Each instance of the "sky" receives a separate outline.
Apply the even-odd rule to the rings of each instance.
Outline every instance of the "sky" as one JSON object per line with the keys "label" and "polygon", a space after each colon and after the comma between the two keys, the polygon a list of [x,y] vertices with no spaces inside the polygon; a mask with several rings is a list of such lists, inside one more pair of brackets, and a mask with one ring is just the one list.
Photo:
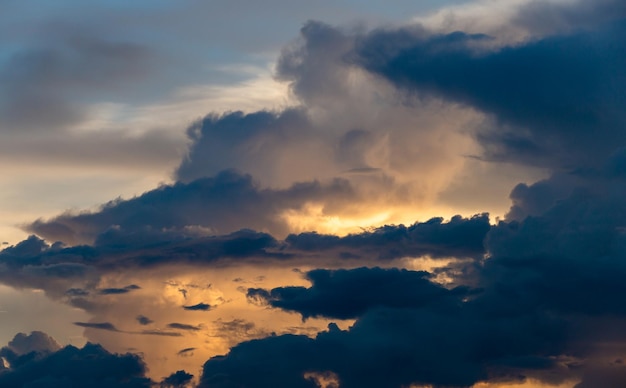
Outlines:
{"label": "sky", "polygon": [[625,309],[626,229],[626,6],[619,0],[305,1],[32,1],[0,0],[0,361],[0,386],[207,387],[617,387],[626,385]]}

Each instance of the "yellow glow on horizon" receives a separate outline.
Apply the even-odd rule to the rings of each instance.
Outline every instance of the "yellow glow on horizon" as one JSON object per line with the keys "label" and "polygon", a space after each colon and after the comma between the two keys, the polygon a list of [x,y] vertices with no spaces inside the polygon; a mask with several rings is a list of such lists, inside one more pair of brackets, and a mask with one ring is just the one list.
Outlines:
{"label": "yellow glow on horizon", "polygon": [[[351,211],[347,214],[326,214],[324,205],[320,203],[309,204],[299,210],[289,209],[281,214],[280,218],[286,222],[291,233],[313,232],[343,236],[354,233],[358,233],[387,225],[403,225],[408,226],[421,222],[425,222],[436,217],[443,217],[443,222],[447,222],[453,217],[457,215],[467,218],[485,212],[480,210],[465,212],[461,212],[437,206],[424,206],[424,209],[417,209],[406,206],[401,206],[390,204],[385,208],[372,204],[363,204],[359,206],[364,209],[358,212]],[[500,215],[490,215],[490,222],[493,226]]]}
{"label": "yellow glow on horizon", "polygon": [[362,232],[364,228],[370,227],[374,225],[381,225],[389,219],[389,212],[385,211],[372,213],[361,216],[349,216],[329,215],[324,213],[324,204],[309,204],[299,211],[291,209],[284,212],[281,216],[287,223],[291,232],[300,232],[315,231],[321,233],[327,233],[339,235],[345,235],[351,233]]}

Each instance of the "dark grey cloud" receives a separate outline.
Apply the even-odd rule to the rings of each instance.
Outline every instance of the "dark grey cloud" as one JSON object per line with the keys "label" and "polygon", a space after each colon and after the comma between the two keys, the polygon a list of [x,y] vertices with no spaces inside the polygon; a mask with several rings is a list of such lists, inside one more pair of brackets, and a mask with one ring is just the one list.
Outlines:
{"label": "dark grey cloud", "polygon": [[[369,70],[390,80],[400,88],[420,94],[432,95],[474,107],[493,116],[492,128],[479,133],[479,139],[485,148],[485,157],[492,160],[511,161],[556,168],[595,165],[598,158],[612,152],[615,146],[623,145],[626,141],[622,129],[626,122],[626,116],[621,108],[626,101],[621,90],[625,88],[623,73],[626,57],[620,45],[626,35],[625,12],[618,2],[603,2],[621,11],[611,15],[611,21],[595,25],[583,31],[572,31],[563,35],[548,36],[508,47],[490,48],[488,36],[458,32],[440,35],[427,34],[424,30],[408,28],[374,31],[362,37],[356,45],[355,61]],[[309,39],[325,39],[312,35]]]}
{"label": "dark grey cloud", "polygon": [[178,332],[169,331],[155,330],[144,330],[136,333],[134,334],[149,335],[155,336],[172,337],[182,337],[183,335],[182,333]]}
{"label": "dark grey cloud", "polygon": [[208,311],[212,308],[211,307],[209,304],[203,303],[197,303],[199,304],[188,306],[183,306],[184,309],[190,311]]}
{"label": "dark grey cloud", "polygon": [[457,216],[453,217],[447,222],[443,222],[443,218],[434,218],[424,222],[419,222],[409,226],[399,225],[387,225],[357,234],[352,234],[342,237],[312,233],[303,233],[296,235],[289,235],[285,240],[290,249],[297,251],[323,252],[327,254],[333,251],[341,257],[373,257],[383,260],[387,260],[404,257],[430,256],[436,258],[480,258],[484,252],[483,241],[490,228],[489,217],[487,213],[467,218]]}
{"label": "dark grey cloud", "polygon": [[178,354],[176,355],[182,356],[186,356],[190,353],[193,353],[194,350],[196,350],[196,348],[192,347],[188,348],[186,348],[182,349],[176,353]]}
{"label": "dark grey cloud", "polygon": [[[242,230],[226,235],[206,237],[188,236],[185,232],[153,231],[143,239],[135,239],[136,234],[117,229],[118,239],[98,239],[94,247],[86,245],[67,247],[59,243],[51,245],[34,236],[16,245],[0,251],[0,278],[4,283],[18,287],[34,287],[46,290],[49,296],[68,301],[75,306],[91,310],[96,307],[98,295],[119,295],[126,294],[140,286],[99,288],[99,283],[102,276],[108,273],[130,268],[153,268],[169,265],[188,265],[211,266],[240,265],[264,262],[311,265],[312,261],[320,265],[341,266],[369,265],[376,263],[389,264],[398,259],[426,256],[434,258],[470,260],[480,260],[484,253],[483,242],[490,227],[488,215],[482,214],[467,218],[457,216],[444,223],[440,217],[406,227],[390,225],[342,237],[312,233],[293,234],[281,241],[268,234],[249,230]],[[183,307],[199,310],[205,308],[201,305]]]}
{"label": "dark grey cloud", "polygon": [[303,319],[314,317],[324,317],[340,319],[350,319],[359,317],[369,310],[381,307],[402,308],[432,308],[439,309],[454,308],[470,291],[462,287],[451,291],[431,281],[431,274],[421,271],[410,271],[402,269],[358,268],[349,270],[329,270],[319,269],[306,272],[306,278],[312,282],[311,288],[299,287],[281,287],[270,290],[255,288],[249,288],[247,292],[248,299],[288,311],[293,311],[302,315]]}
{"label": "dark grey cloud", "polygon": [[188,331],[197,331],[201,330],[201,327],[188,324],[173,322],[175,323],[171,323],[167,324],[167,327],[173,329],[183,330]]}
{"label": "dark grey cloud", "polygon": [[131,354],[118,355],[110,353],[100,346],[89,343],[80,349],[70,346],[51,353],[42,353],[32,352],[27,356],[23,356],[12,360],[11,369],[0,374],[0,385],[9,388],[32,387],[76,387],[80,386],[101,387],[147,388],[151,386],[151,380],[145,377],[146,367],[139,356]]}
{"label": "dark grey cloud", "polygon": [[154,322],[149,318],[143,315],[138,315],[136,318],[137,322],[141,325],[145,326],[150,324]]}
{"label": "dark grey cloud", "polygon": [[169,231],[172,236],[168,239],[198,235],[193,229],[198,227],[221,234],[232,232],[244,228],[273,231],[278,234],[286,234],[286,222],[280,219],[280,214],[287,209],[299,209],[309,201],[322,198],[342,203],[354,196],[348,181],[336,180],[326,185],[316,181],[295,184],[286,189],[276,190],[260,188],[249,175],[243,175],[234,171],[223,171],[214,177],[199,179],[189,183],[177,183],[171,186],[164,186],[129,200],[118,200],[107,203],[98,212],[90,213],[61,215],[47,221],[39,220],[29,225],[25,229],[51,240],[74,244],[78,242],[95,242],[96,246],[120,247],[125,249],[131,246],[144,246],[154,242],[155,235],[160,236]]}
{"label": "dark grey cloud", "polygon": [[122,90],[133,91],[129,84],[135,84],[149,70],[153,54],[147,46],[130,42],[118,41],[110,41],[86,31],[73,31],[62,29],[49,34],[45,42],[25,48],[16,52],[5,62],[0,65],[0,78],[3,86],[0,90],[0,110],[2,117],[0,124],[3,130],[40,131],[62,130],[85,119],[87,114],[84,108],[79,102],[95,88],[105,95],[109,92]]}
{"label": "dark grey cloud", "polygon": [[621,361],[618,359],[612,363],[593,367],[586,370],[581,382],[577,384],[574,388],[610,387],[618,387],[623,386],[626,382],[626,369]]}
{"label": "dark grey cloud", "polygon": [[99,290],[99,294],[104,295],[115,295],[130,293],[128,292],[142,288],[138,286],[133,284],[122,288],[107,288]]}
{"label": "dark grey cloud", "polygon": [[112,323],[108,322],[74,322],[74,325],[86,328],[90,328],[94,329],[110,331],[115,332],[121,332],[120,330],[115,327]]}
{"label": "dark grey cloud", "polygon": [[[311,130],[312,125],[304,109],[298,108],[291,108],[278,112],[262,111],[245,114],[241,112],[232,112],[221,115],[211,114],[190,127],[187,132],[191,145],[187,155],[183,160],[175,173],[178,181],[189,182],[203,177],[212,176],[224,170],[231,169],[235,163],[248,172],[254,167],[248,164],[255,163],[259,165],[273,164],[271,161],[272,155],[266,152],[268,148],[273,148],[275,143],[280,144],[282,138],[288,137],[301,136]],[[241,160],[236,161],[232,160],[233,153],[248,163],[241,166]]]}
{"label": "dark grey cloud", "polygon": [[184,370],[180,370],[173,373],[169,376],[163,379],[159,386],[162,388],[182,388],[187,387],[192,383],[193,375],[188,373]]}
{"label": "dark grey cloud", "polygon": [[[610,156],[605,169],[578,171],[568,176],[560,173],[538,183],[513,190],[513,208],[518,216],[489,229],[485,239],[486,259],[453,263],[438,272],[451,277],[452,283],[445,286],[434,283],[428,274],[395,269],[315,270],[307,273],[311,287],[279,287],[271,290],[250,289],[247,296],[274,307],[308,316],[356,318],[356,322],[349,330],[342,331],[333,326],[316,337],[280,336],[247,342],[234,347],[227,356],[207,360],[200,386],[248,385],[247,378],[256,378],[260,386],[311,386],[301,376],[306,372],[332,372],[338,376],[342,387],[379,386],[399,387],[417,383],[438,386],[470,386],[479,381],[515,381],[531,377],[552,385],[578,379],[581,386],[618,386],[624,381],[622,364],[605,365],[607,358],[621,353],[625,337],[621,328],[626,320],[626,311],[622,302],[626,295],[624,258],[626,250],[626,181],[621,170],[623,151]],[[274,365],[287,365],[284,371]]]}

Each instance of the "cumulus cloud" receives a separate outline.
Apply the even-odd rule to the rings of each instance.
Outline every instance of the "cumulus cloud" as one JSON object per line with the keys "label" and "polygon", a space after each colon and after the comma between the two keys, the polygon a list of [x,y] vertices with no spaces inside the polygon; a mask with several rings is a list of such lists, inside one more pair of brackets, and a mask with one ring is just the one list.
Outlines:
{"label": "cumulus cloud", "polygon": [[33,352],[48,353],[54,352],[60,349],[61,347],[56,340],[45,333],[40,331],[34,331],[29,334],[21,333],[16,334],[14,338],[8,343],[8,348],[19,356]]}
{"label": "cumulus cloud", "polygon": [[375,258],[383,260],[388,260],[404,257],[416,257],[427,256],[437,258],[480,258],[484,252],[483,241],[490,228],[489,217],[486,213],[468,218],[457,216],[452,217],[450,221],[444,223],[442,218],[433,218],[425,222],[418,222],[410,226],[398,225],[388,225],[361,233],[344,236],[327,235],[309,232],[289,235],[285,240],[289,248],[306,252],[322,252],[326,255],[334,254],[344,258]]}
{"label": "cumulus cloud", "polygon": [[203,303],[202,302],[195,305],[187,306],[183,306],[184,309],[190,311],[208,311],[212,308],[211,307],[209,304]]}
{"label": "cumulus cloud", "polygon": [[421,30],[408,28],[375,31],[363,37],[357,45],[356,60],[366,68],[393,82],[399,87],[421,95],[436,95],[448,100],[471,106],[491,116],[493,121],[485,123],[486,130],[476,133],[484,149],[486,159],[508,161],[554,168],[575,168],[594,165],[598,158],[612,152],[615,146],[626,142],[621,129],[626,122],[626,117],[620,107],[624,102],[622,92],[624,79],[621,75],[625,59],[622,50],[618,49],[626,30],[622,19],[625,15],[622,9],[611,21],[583,31],[570,31],[562,35],[552,35],[510,46],[491,48],[489,36],[460,32],[432,35]]}
{"label": "cumulus cloud", "polygon": [[202,178],[186,184],[180,183],[155,189],[133,199],[113,201],[105,205],[97,212],[92,213],[60,215],[48,221],[40,220],[26,227],[32,232],[51,240],[60,240],[70,244],[95,242],[96,245],[125,248],[152,243],[154,238],[171,232],[171,238],[212,234],[224,234],[246,228],[271,231],[278,234],[286,234],[288,229],[285,220],[280,217],[284,211],[301,209],[308,201],[324,200],[336,202],[338,206],[353,198],[353,191],[349,183],[343,180],[335,180],[326,184],[315,182],[300,183],[283,190],[262,189],[250,176],[228,170],[210,178]]}
{"label": "cumulus cloud", "polygon": [[[175,173],[177,181],[128,200],[117,199],[92,212],[66,213],[25,227],[50,241],[62,240],[52,245],[35,236],[0,252],[0,280],[15,287],[36,288],[98,316],[89,322],[75,322],[93,335],[135,337],[172,341],[169,354],[183,363],[197,354],[219,354],[207,338],[231,348],[227,354],[210,358],[204,365],[200,386],[314,387],[316,376],[327,376],[342,387],[431,385],[436,386],[470,386],[480,381],[507,382],[533,378],[549,384],[577,380],[581,387],[608,384],[623,379],[622,366],[602,364],[624,352],[622,327],[626,320],[623,256],[626,252],[625,152],[614,148],[624,145],[623,81],[623,15],[614,2],[602,1],[602,10],[614,10],[612,17],[594,12],[581,29],[572,28],[588,9],[577,2],[576,12],[551,2],[549,20],[564,18],[556,33],[532,26],[530,15],[545,9],[533,3],[519,9],[515,27],[538,31],[528,39],[500,40],[480,31],[434,32],[423,26],[392,27],[370,31],[344,29],[307,21],[298,41],[284,49],[276,67],[277,78],[288,83],[298,105],[274,111],[213,113],[189,127],[190,151]],[[487,213],[469,217],[436,218],[406,226],[390,221],[431,204],[451,183],[474,179],[465,168],[468,155],[492,163],[506,162],[546,167],[553,174],[539,182],[518,184],[509,195],[513,205],[502,221],[491,227]],[[282,314],[283,319],[338,320],[321,333],[317,326],[276,333],[256,320],[237,316],[248,297],[251,316]],[[391,209],[371,223],[388,225],[345,234],[306,229],[311,225],[352,220],[357,227],[373,209]],[[227,282],[240,293],[226,296],[208,286],[199,291],[190,285],[212,283],[211,275],[221,279],[256,279],[253,288]],[[429,272],[363,266],[400,266],[405,258],[434,259],[442,266]],[[161,384],[187,384],[189,374],[176,372]],[[296,266],[304,268],[282,280],[268,269],[290,271]],[[193,320],[206,315],[223,314],[209,325]],[[242,272],[268,268],[261,277]],[[203,277],[202,283],[173,277]]]}
{"label": "cumulus cloud", "polygon": [[151,380],[145,377],[146,367],[140,357],[129,353],[122,355],[110,353],[100,346],[89,343],[80,349],[71,345],[53,352],[45,353],[35,351],[26,356],[14,359],[9,370],[0,373],[0,384],[4,387],[50,387],[71,386],[122,387],[130,388],[151,386]]}
{"label": "cumulus cloud", "polygon": [[307,272],[305,277],[312,282],[311,288],[299,287],[281,287],[270,290],[255,288],[248,288],[247,297],[253,301],[265,303],[273,307],[296,312],[302,315],[303,319],[318,316],[340,319],[357,318],[369,310],[381,307],[406,308],[428,307],[438,309],[444,309],[449,305],[453,306],[470,292],[464,288],[449,290],[431,281],[429,273],[396,269],[366,268],[359,268],[350,270],[327,270],[319,269]]}

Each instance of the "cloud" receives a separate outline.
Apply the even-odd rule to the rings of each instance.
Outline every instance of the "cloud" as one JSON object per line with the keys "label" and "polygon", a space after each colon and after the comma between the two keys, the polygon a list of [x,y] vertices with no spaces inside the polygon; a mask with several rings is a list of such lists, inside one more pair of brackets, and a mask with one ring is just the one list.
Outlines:
{"label": "cloud", "polygon": [[112,323],[108,322],[87,323],[85,322],[74,322],[74,325],[87,328],[90,328],[115,332],[121,332],[120,330],[115,327]]}
{"label": "cloud", "polygon": [[193,347],[189,347],[191,348],[186,348],[182,349],[179,351],[177,353],[178,356],[182,356],[184,357],[194,352],[193,351],[197,349]]}
{"label": "cloud", "polygon": [[200,331],[202,327],[181,323],[170,323],[166,325],[168,328],[181,330],[190,331]]}
{"label": "cloud", "polygon": [[141,332],[135,333],[137,334],[154,336],[171,337],[182,337],[183,335],[182,333],[169,331],[155,330],[142,330]]}
{"label": "cloud", "polygon": [[371,257],[383,260],[387,260],[404,257],[411,257],[428,256],[438,258],[480,258],[484,252],[483,241],[490,228],[489,217],[486,213],[468,218],[457,216],[452,217],[449,222],[443,222],[443,218],[434,218],[424,222],[418,222],[407,227],[403,225],[387,225],[357,234],[351,234],[343,237],[313,233],[303,233],[296,235],[289,235],[286,239],[289,248],[294,251],[330,253],[334,251],[341,257]]}
{"label": "cloud", "polygon": [[173,373],[169,376],[164,379],[160,384],[160,388],[180,388],[187,387],[191,382],[193,378],[193,375],[188,373],[183,370],[180,370]]}
{"label": "cloud", "polygon": [[283,190],[261,189],[249,175],[243,175],[234,171],[223,171],[214,177],[199,179],[188,184],[180,183],[159,188],[132,199],[111,201],[95,213],[65,214],[48,221],[39,220],[26,227],[29,231],[55,241],[60,240],[71,244],[96,241],[94,245],[125,248],[153,244],[155,236],[160,237],[170,231],[170,239],[219,232],[223,234],[246,228],[254,228],[258,230],[272,230],[278,234],[287,232],[285,222],[280,216],[285,210],[302,208],[308,201],[335,198],[335,202],[342,203],[352,196],[350,185],[345,181],[337,180],[326,185],[316,182],[299,183]]}
{"label": "cloud", "polygon": [[[564,348],[564,323],[541,312],[494,318],[478,315],[472,306],[442,311],[419,308],[374,308],[364,313],[348,331],[342,331],[331,325],[328,332],[319,333],[314,339],[303,336],[282,335],[243,343],[233,348],[228,355],[211,359],[205,364],[200,386],[250,385],[253,378],[258,387],[282,386],[313,387],[303,377],[307,371],[331,371],[337,375],[341,385],[346,387],[379,386],[399,387],[414,384],[432,384],[438,386],[468,386],[497,374],[502,378],[516,378],[520,374],[532,375],[535,370],[559,370],[553,360]],[[514,370],[514,376],[504,373],[507,368]],[[367,287],[373,284],[362,284]]]}
{"label": "cloud", "polygon": [[23,357],[15,360],[11,365],[11,369],[0,374],[0,386],[9,387],[44,386],[48,387],[65,386],[120,387],[132,388],[139,387],[151,387],[151,380],[145,377],[146,368],[144,363],[138,356],[131,354],[118,355],[110,353],[100,346],[89,343],[80,349],[69,346],[51,353],[31,353],[31,357]]}
{"label": "cloud", "polygon": [[190,311],[208,311],[212,308],[211,307],[209,304],[203,303],[198,303],[198,304],[190,306],[183,306],[184,309]]}
{"label": "cloud", "polygon": [[403,308],[427,308],[444,309],[456,305],[468,293],[468,289],[449,290],[431,281],[430,273],[396,269],[366,268],[330,270],[317,269],[307,272],[305,277],[312,282],[311,288],[299,287],[283,287],[275,288],[270,291],[257,288],[249,288],[246,295],[250,300],[261,301],[273,307],[296,312],[302,315],[303,319],[320,316],[339,319],[350,319],[359,317],[369,310],[382,307]]}
{"label": "cloud", "polygon": [[[583,385],[597,385],[604,368],[593,366],[623,350],[625,267],[624,150],[603,158],[623,144],[621,97],[623,51],[613,50],[623,33],[622,21],[600,25],[590,21],[583,29],[559,28],[559,33],[510,42],[476,32],[434,33],[422,27],[396,27],[371,31],[341,29],[315,22],[305,23],[299,40],[282,51],[276,76],[288,83],[299,106],[266,112],[211,114],[189,127],[190,152],[175,174],[179,181],[128,200],[117,199],[92,212],[68,213],[26,227],[50,241],[60,240],[75,246],[50,245],[35,236],[0,252],[0,279],[16,287],[44,289],[49,295],[94,313],[92,323],[75,322],[96,335],[171,341],[170,356],[192,344],[179,342],[202,334],[233,347],[227,355],[211,357],[204,366],[200,386],[314,387],[316,383],[305,376],[332,376],[342,387],[431,385],[436,386],[470,386],[480,381],[507,382],[528,378],[556,384],[578,378]],[[537,165],[556,171],[543,181],[518,184],[511,193],[512,207],[503,222],[491,227],[487,213],[470,217],[434,218],[408,226],[392,221],[429,207],[448,186],[458,180],[460,193],[476,177],[465,169],[469,154],[481,160]],[[211,283],[225,271],[224,279],[254,279],[262,285],[247,289],[247,297],[263,306],[247,306],[252,317],[227,316],[206,327],[184,319],[197,314],[180,309],[203,311],[226,300],[217,288],[214,295],[195,295],[191,285]],[[313,333],[320,327],[292,328],[295,335],[255,325],[260,314],[281,314],[285,320],[299,318],[282,312],[294,312],[307,319],[355,321],[347,330],[332,323],[325,332]],[[371,265],[394,266],[434,257],[440,267],[431,273],[392,268],[365,268]],[[319,221],[365,227],[360,233],[309,232]],[[166,330],[120,331],[126,317],[134,325],[158,324]],[[272,271],[289,271],[297,265],[306,278],[282,281]],[[368,219],[372,209],[389,209],[389,214]],[[267,269],[262,279],[247,272]],[[137,312],[148,307],[153,321]],[[138,283],[147,291],[129,293]],[[520,15],[520,24],[530,23],[528,16]],[[171,310],[181,316],[171,323]],[[194,278],[170,280],[170,275]],[[101,295],[125,294],[123,299]]]}
{"label": "cloud", "polygon": [[0,79],[4,85],[0,107],[2,114],[0,125],[3,130],[41,132],[66,129],[86,119],[86,109],[79,103],[80,97],[95,87],[102,92],[129,89],[129,81],[136,81],[149,68],[150,60],[153,55],[148,47],[136,43],[121,41],[111,41],[84,31],[72,31],[68,29],[56,31],[48,36],[45,42],[15,52],[0,68]]}
{"label": "cloud", "polygon": [[133,284],[134,285],[130,285],[123,288],[109,288],[101,289],[98,294],[105,295],[114,295],[125,294],[134,290],[136,290],[142,288],[138,286]]}
{"label": "cloud", "polygon": [[489,46],[490,37],[484,35],[459,32],[431,35],[420,29],[405,28],[374,31],[362,37],[356,46],[356,61],[367,69],[391,81],[400,88],[421,95],[434,95],[475,108],[493,117],[489,130],[477,132],[478,138],[485,151],[485,157],[490,160],[509,161],[552,168],[572,168],[595,165],[598,158],[612,152],[616,144],[623,144],[626,140],[619,129],[626,123],[626,117],[619,108],[624,102],[619,90],[624,88],[621,72],[625,59],[622,51],[617,48],[624,37],[626,26],[620,19],[626,15],[622,12],[612,16],[613,20],[582,31],[572,31],[562,35],[554,35],[494,49]]}
{"label": "cloud", "polygon": [[56,340],[45,333],[40,331],[34,331],[29,334],[21,333],[16,334],[14,338],[8,343],[8,348],[19,356],[33,352],[46,353],[50,353],[59,350],[61,347]]}
{"label": "cloud", "polygon": [[[437,271],[451,278],[443,285],[433,283],[427,273],[395,269],[367,268],[331,270],[319,269],[306,272],[311,287],[286,286],[270,289],[250,288],[247,297],[269,306],[299,313],[304,317],[324,316],[339,319],[355,318],[356,322],[347,330],[339,330],[333,325],[313,338],[285,335],[246,342],[236,346],[225,357],[214,357],[205,364],[200,386],[248,385],[247,376],[254,376],[259,386],[309,386],[303,377],[306,373],[332,371],[342,387],[377,386],[399,387],[414,384],[441,386],[470,386],[481,381],[511,382],[521,378],[539,380],[549,385],[579,380],[581,386],[609,385],[624,380],[621,365],[603,366],[607,358],[619,358],[625,338],[619,327],[626,321],[626,312],[621,301],[626,293],[622,280],[626,274],[623,260],[626,244],[624,231],[626,183],[620,169],[622,153],[617,151],[603,170],[577,172],[569,176],[559,173],[543,181],[513,191],[513,208],[519,217],[502,222],[488,231],[485,241],[486,256],[483,260],[453,262]],[[287,365],[283,371],[271,365]],[[326,238],[334,244],[336,239]]]}
{"label": "cloud", "polygon": [[153,321],[149,318],[145,316],[141,315],[137,315],[136,319],[139,324],[144,326],[153,323]]}

